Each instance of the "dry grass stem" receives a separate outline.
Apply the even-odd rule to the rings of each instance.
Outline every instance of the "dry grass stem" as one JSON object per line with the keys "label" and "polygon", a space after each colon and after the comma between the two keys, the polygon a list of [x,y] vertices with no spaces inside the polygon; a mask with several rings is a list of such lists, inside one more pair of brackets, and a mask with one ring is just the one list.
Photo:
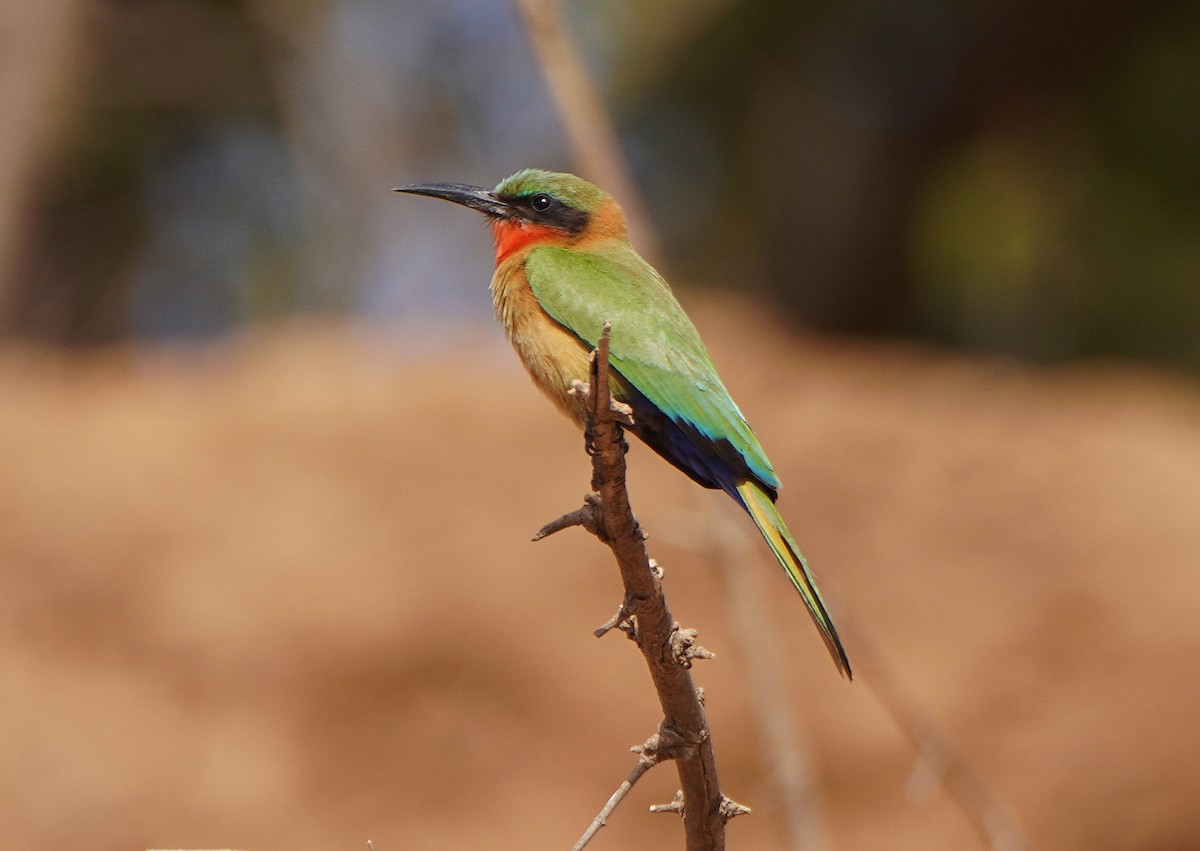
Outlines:
{"label": "dry grass stem", "polygon": [[579,172],[586,178],[606,188],[619,200],[626,213],[630,231],[642,255],[655,266],[662,255],[657,236],[627,167],[615,128],[568,32],[565,20],[557,0],[514,0],[528,34],[536,58],[564,126]]}

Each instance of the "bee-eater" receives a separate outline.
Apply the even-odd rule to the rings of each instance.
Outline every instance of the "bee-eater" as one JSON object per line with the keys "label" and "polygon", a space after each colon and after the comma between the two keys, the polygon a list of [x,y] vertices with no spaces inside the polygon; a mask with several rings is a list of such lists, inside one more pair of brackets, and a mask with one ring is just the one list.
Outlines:
{"label": "bee-eater", "polygon": [[489,218],[495,243],[495,268],[490,287],[496,313],[534,382],[562,411],[582,426],[585,402],[569,392],[573,381],[587,382],[589,352],[596,346],[605,322],[610,321],[611,396],[633,408],[631,431],[665,459],[705,488],[721,489],[746,510],[803,599],[841,673],[852,675],[845,650],[799,549],[774,504],[780,482],[756,436],[720,380],[700,336],[663,279],[630,245],[624,214],[614,199],[597,187],[573,175],[526,168],[501,182],[494,190],[452,183],[412,184],[395,190],[445,199],[479,211]]}

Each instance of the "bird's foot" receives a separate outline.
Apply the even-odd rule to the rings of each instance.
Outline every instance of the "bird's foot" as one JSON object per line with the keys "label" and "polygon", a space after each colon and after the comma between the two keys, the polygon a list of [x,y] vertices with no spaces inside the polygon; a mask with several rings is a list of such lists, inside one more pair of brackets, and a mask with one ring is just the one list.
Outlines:
{"label": "bird's foot", "polygon": [[627,427],[631,427],[634,425],[633,410],[631,406],[615,399],[610,399],[610,411],[614,420]]}
{"label": "bird's foot", "polygon": [[[631,406],[614,398],[609,397],[609,419],[625,426],[630,427],[634,425],[633,410]],[[579,380],[573,380],[568,390],[568,395],[586,402],[590,400],[590,384]]]}

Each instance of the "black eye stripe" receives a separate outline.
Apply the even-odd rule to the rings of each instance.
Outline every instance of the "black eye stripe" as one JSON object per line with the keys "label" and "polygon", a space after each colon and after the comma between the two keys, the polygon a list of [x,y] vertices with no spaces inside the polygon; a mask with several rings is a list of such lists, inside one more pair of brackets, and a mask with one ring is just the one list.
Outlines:
{"label": "black eye stripe", "polygon": [[548,193],[541,192],[528,195],[513,195],[501,196],[501,201],[509,204],[518,218],[534,223],[549,226],[570,234],[578,234],[585,229],[590,219],[589,214]]}

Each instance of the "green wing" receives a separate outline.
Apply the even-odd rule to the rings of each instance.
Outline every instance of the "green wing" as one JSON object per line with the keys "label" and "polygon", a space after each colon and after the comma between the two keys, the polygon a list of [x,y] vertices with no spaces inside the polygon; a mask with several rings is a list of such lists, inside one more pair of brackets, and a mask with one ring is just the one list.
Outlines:
{"label": "green wing", "polygon": [[758,480],[775,490],[780,483],[755,435],[720,380],[700,336],[662,278],[625,243],[618,243],[602,254],[548,246],[533,249],[526,262],[526,274],[536,299],[551,317],[592,347],[596,346],[605,321],[611,321],[610,360],[619,373],[665,416],[717,444],[726,441],[742,458]]}

